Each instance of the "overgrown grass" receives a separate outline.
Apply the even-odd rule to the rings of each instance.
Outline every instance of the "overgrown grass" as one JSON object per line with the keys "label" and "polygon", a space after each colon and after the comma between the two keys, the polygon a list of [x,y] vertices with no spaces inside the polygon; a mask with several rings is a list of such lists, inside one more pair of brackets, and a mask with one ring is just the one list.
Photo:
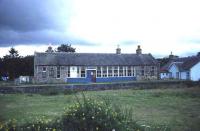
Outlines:
{"label": "overgrown grass", "polygon": [[[183,89],[162,89],[140,90],[116,90],[96,91],[92,91],[84,92],[86,97],[97,101],[99,100],[108,101],[114,109],[119,109],[122,114],[130,114],[127,116],[133,116],[134,120],[139,125],[145,125],[143,129],[146,128],[150,129],[149,126],[151,127],[151,130],[164,130],[169,129],[181,131],[184,130],[200,130],[200,98],[199,96],[200,92],[200,88],[185,88]],[[15,119],[20,126],[27,122],[36,123],[38,119],[43,118],[48,121],[53,121],[56,119],[61,117],[65,112],[64,107],[68,107],[76,102],[75,94],[67,95],[60,94],[56,95],[40,95],[34,94],[30,95],[24,94],[0,94],[0,119],[4,122],[9,121],[9,119]],[[78,92],[77,95],[79,97],[82,95]],[[127,111],[128,108],[132,111]]]}

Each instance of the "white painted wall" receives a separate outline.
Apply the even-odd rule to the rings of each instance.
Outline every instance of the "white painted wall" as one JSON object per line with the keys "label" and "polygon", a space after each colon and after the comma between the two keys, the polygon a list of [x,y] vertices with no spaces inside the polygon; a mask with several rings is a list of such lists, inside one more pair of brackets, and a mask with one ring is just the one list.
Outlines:
{"label": "white painted wall", "polygon": [[178,70],[177,66],[174,64],[172,64],[169,69],[169,72],[171,72],[172,78],[176,78],[176,73],[180,71]]}
{"label": "white painted wall", "polygon": [[180,79],[185,80],[187,79],[187,72],[180,72]]}
{"label": "white painted wall", "polygon": [[190,71],[191,71],[190,74],[191,80],[196,81],[200,80],[200,62],[197,63],[197,64],[192,67]]}
{"label": "white painted wall", "polygon": [[75,66],[70,66],[70,77],[73,78],[77,78],[78,76],[77,71],[77,67]]}

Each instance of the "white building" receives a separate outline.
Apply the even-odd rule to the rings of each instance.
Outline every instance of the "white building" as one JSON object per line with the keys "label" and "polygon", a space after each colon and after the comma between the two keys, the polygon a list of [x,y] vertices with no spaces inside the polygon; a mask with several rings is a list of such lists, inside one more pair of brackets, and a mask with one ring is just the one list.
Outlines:
{"label": "white building", "polygon": [[160,73],[160,78],[163,79],[172,79],[189,80],[196,81],[200,80],[200,55],[196,55],[198,56],[193,56],[189,57],[179,58],[173,59],[164,66],[161,68]]}

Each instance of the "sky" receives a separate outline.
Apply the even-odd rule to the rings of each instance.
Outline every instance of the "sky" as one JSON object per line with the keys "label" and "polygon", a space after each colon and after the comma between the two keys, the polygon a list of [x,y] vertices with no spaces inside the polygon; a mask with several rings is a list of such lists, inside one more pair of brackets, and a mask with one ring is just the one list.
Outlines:
{"label": "sky", "polygon": [[135,53],[137,45],[141,45],[143,53],[150,53],[156,57],[163,57],[167,56],[172,52],[176,55],[182,56],[195,55],[200,51],[200,7],[199,9],[200,1],[198,0],[0,0],[0,57],[8,54],[8,50],[12,47],[16,48],[21,56],[32,55],[36,52],[44,52],[50,44],[54,48],[61,44],[70,44],[76,48],[76,52],[103,53],[115,53],[118,44],[122,50],[122,53]]}

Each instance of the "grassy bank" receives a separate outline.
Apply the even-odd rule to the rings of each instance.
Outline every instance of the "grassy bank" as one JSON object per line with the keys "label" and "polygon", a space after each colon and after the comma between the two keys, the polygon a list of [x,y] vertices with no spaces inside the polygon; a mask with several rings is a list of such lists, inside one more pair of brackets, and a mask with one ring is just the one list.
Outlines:
{"label": "grassy bank", "polygon": [[[113,106],[114,109],[116,105],[122,109],[131,109],[132,115],[137,122],[141,125],[147,125],[156,126],[165,125],[174,130],[200,130],[200,88],[183,88],[181,89],[161,89],[139,90],[116,90],[96,91],[92,91],[84,92],[85,96],[89,98],[98,100],[99,99],[110,102]],[[7,121],[10,119],[15,119],[20,125],[28,121],[33,122],[37,120],[43,118],[50,121],[61,116],[64,112],[64,108],[74,103],[76,99],[74,95],[53,94],[51,95],[27,94],[0,94],[0,121]],[[80,97],[81,93],[77,93],[78,97]]]}

